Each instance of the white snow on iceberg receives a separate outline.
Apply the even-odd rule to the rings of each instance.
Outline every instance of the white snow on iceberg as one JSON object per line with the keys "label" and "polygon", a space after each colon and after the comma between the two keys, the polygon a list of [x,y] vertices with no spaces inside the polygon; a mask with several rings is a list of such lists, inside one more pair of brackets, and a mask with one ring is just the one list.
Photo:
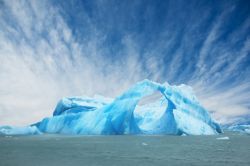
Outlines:
{"label": "white snow on iceberg", "polygon": [[[40,132],[45,133],[74,134],[95,135],[126,134],[153,134],[194,135],[210,135],[223,132],[222,131],[219,125],[212,119],[207,111],[200,105],[191,88],[191,87],[185,85],[175,86],[171,86],[168,84],[160,84],[147,80],[145,80],[136,84],[120,96],[114,99],[97,96],[92,98],[86,97],[79,97],[63,98],[57,105],[52,117],[46,118],[39,122],[27,127],[27,131],[22,132],[25,134],[29,134],[30,127],[36,127]],[[156,101],[147,103],[143,105],[138,104],[142,99],[155,93],[158,92],[162,95]],[[11,127],[9,133],[11,133]]]}

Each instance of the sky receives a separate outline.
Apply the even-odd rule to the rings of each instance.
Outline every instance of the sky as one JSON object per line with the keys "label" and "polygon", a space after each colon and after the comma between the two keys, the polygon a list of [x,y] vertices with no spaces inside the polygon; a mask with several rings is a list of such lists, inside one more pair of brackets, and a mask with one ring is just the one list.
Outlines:
{"label": "sky", "polygon": [[200,102],[212,115],[217,121],[223,124],[248,121],[250,117],[250,3],[246,0],[169,0],[164,1],[156,0],[128,0],[124,1],[108,0],[70,0],[66,1],[49,0],[26,0],[0,0],[0,125],[27,125],[39,121],[44,117],[51,116],[56,104],[62,97],[83,95],[90,96],[97,94],[110,97],[116,97],[135,83],[144,79],[148,79],[161,83],[167,82],[173,85],[186,84],[192,87]]}

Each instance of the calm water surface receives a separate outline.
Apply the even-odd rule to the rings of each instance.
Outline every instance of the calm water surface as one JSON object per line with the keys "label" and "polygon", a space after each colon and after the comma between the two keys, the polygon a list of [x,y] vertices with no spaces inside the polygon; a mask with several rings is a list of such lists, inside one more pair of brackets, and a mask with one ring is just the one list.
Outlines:
{"label": "calm water surface", "polygon": [[[160,165],[164,166],[169,165],[199,165],[243,165],[250,166],[250,136],[233,133],[226,133],[222,135],[212,136],[65,136],[53,135],[31,136],[14,136],[12,137],[0,136],[0,165],[3,166],[84,166],[135,166]],[[219,137],[229,137],[229,139],[220,140],[216,139]]]}

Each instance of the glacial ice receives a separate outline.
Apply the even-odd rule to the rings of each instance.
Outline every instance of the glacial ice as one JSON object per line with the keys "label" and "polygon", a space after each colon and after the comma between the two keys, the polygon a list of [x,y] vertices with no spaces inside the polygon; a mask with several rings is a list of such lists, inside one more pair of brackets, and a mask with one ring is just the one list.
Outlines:
{"label": "glacial ice", "polygon": [[228,128],[229,131],[233,131],[242,133],[247,134],[249,134],[250,136],[250,124],[239,124],[237,125],[233,125],[229,127]]}
{"label": "glacial ice", "polygon": [[32,126],[18,127],[4,126],[0,126],[0,135],[33,135],[42,134],[37,128],[36,126]]}
{"label": "glacial ice", "polygon": [[[167,83],[163,84],[156,83],[148,80],[145,80],[136,84],[117,98],[113,99],[100,96],[95,96],[92,98],[83,96],[81,97],[70,97],[61,99],[58,103],[52,117],[45,118],[41,121],[26,127],[17,130],[14,128],[4,129],[4,133],[0,127],[0,134],[29,134],[48,133],[71,134],[96,135],[127,134],[146,134],[150,135],[155,134],[192,135],[210,135],[223,132],[222,131],[218,123],[214,121],[206,110],[201,106],[190,87],[185,85],[175,86],[171,86]],[[140,104],[143,98],[149,97],[155,94],[157,92],[162,95],[154,101],[146,102],[146,104]]]}
{"label": "glacial ice", "polygon": [[230,138],[226,136],[225,137],[221,137],[215,138],[218,140],[229,140]]}

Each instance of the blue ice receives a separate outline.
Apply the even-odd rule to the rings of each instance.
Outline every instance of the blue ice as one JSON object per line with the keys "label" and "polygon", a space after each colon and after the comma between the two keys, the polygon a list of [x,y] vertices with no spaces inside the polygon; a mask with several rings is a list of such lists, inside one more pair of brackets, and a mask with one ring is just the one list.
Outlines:
{"label": "blue ice", "polygon": [[229,132],[230,131],[233,131],[242,133],[246,134],[250,134],[250,124],[239,124],[237,125],[233,125],[228,127]]}
{"label": "blue ice", "polygon": [[[192,88],[186,85],[172,86],[166,83],[165,84],[161,84],[147,80],[139,82],[121,95],[114,99],[102,97],[103,96],[85,97],[69,97],[61,99],[58,103],[55,109],[52,117],[45,118],[41,121],[27,127],[22,129],[24,134],[34,134],[36,129],[42,133],[74,134],[91,135],[101,135],[144,134],[148,135],[159,134],[186,135],[210,135],[217,134],[222,132],[220,125],[213,120],[207,110],[199,103],[192,90]],[[9,129],[9,134],[14,134],[15,131],[10,132],[13,129]],[[151,101],[144,101],[145,98],[149,98]],[[154,97],[157,92],[159,96]],[[155,98],[152,102],[151,96]],[[17,131],[20,135],[20,130]]]}

